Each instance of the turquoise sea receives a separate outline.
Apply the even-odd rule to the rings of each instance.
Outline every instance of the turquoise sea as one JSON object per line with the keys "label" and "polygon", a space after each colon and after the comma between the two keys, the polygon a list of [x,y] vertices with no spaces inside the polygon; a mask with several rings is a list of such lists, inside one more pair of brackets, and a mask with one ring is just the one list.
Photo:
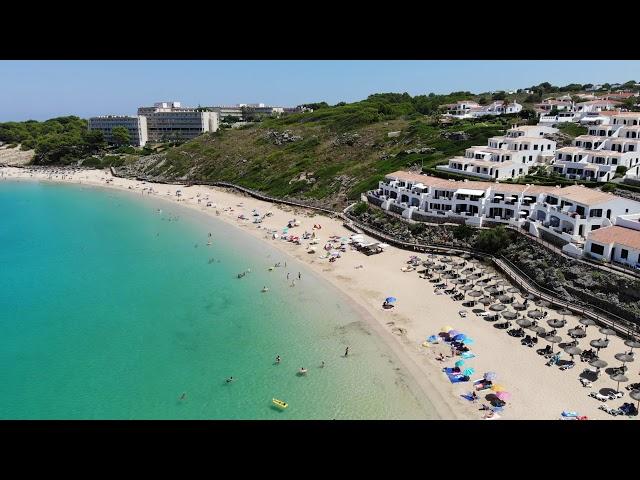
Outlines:
{"label": "turquoise sea", "polygon": [[[426,399],[416,397],[403,368],[336,289],[269,245],[218,220],[159,199],[147,198],[134,193],[70,185],[0,181],[0,386],[0,419],[371,419],[436,418]],[[290,407],[282,412],[271,405],[272,397],[286,400]],[[286,278],[286,272],[303,277],[292,289]],[[267,267],[279,261],[288,266],[269,272]],[[306,377],[296,375],[302,365],[310,371]],[[249,268],[253,270],[240,280],[235,274]],[[280,365],[273,364],[276,354],[283,358]],[[351,346],[348,358],[342,356],[347,345]],[[213,244],[207,247],[208,233],[212,233]],[[271,287],[269,293],[260,293],[264,285]],[[236,379],[232,384],[224,383],[230,375]]]}

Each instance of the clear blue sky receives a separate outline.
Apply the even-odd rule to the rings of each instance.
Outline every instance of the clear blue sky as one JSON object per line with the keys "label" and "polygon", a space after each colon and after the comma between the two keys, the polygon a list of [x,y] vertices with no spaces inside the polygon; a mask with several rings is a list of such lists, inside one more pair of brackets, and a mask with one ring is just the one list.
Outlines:
{"label": "clear blue sky", "polygon": [[412,95],[467,90],[474,92],[522,88],[545,81],[558,85],[573,83],[621,83],[632,79],[640,81],[640,61],[285,61],[243,61],[0,61],[0,121],[33,119],[38,120],[71,114],[83,117],[102,114],[134,114],[138,106],[151,104],[156,101],[175,100],[188,106],[262,102],[270,105],[293,106],[305,102],[324,101],[334,104],[340,101],[356,101],[378,92],[407,92]]}

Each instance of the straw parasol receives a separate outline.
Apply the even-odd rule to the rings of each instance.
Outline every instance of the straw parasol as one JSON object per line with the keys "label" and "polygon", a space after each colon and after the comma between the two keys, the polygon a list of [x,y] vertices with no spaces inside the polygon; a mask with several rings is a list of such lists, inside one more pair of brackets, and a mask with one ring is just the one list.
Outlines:
{"label": "straw parasol", "polygon": [[491,295],[498,293],[498,290],[493,286],[489,286],[485,288],[485,292]]}
{"label": "straw parasol", "polygon": [[596,339],[598,340],[592,340],[590,343],[591,346],[595,348],[599,351],[602,348],[606,348],[608,345],[608,341],[600,339]]}
{"label": "straw parasol", "polygon": [[523,318],[522,319],[518,319],[516,322],[518,325],[524,328],[527,328],[534,324],[530,320]]}
{"label": "straw parasol", "polygon": [[557,312],[562,316],[563,320],[566,315],[570,315],[573,313],[572,311],[565,308],[562,309]]}
{"label": "straw parasol", "polygon": [[545,334],[546,332],[545,328],[541,326],[534,326],[530,329],[534,332],[535,332],[537,337],[542,334]]}
{"label": "straw parasol", "polygon": [[507,293],[508,292],[513,294],[520,293],[520,291],[519,289],[514,287],[511,287],[507,289]]}
{"label": "straw parasol", "polygon": [[545,337],[545,340],[552,344],[552,353],[553,351],[553,344],[558,343],[560,343],[562,340],[560,336],[554,335],[553,336],[549,336]]}
{"label": "straw parasol", "polygon": [[618,361],[622,362],[622,364],[621,368],[624,368],[625,363],[630,363],[634,361],[634,356],[626,353],[619,353],[615,355],[615,357]]}
{"label": "straw parasol", "polygon": [[570,329],[568,332],[570,337],[575,338],[584,338],[586,335],[586,331],[581,328],[573,328],[575,329]]}
{"label": "straw parasol", "polygon": [[451,263],[452,261],[453,260],[449,257],[443,257],[438,260],[442,263]]}
{"label": "straw parasol", "polygon": [[599,359],[594,359],[589,362],[589,365],[599,369],[607,367],[608,363],[606,361]]}
{"label": "straw parasol", "polygon": [[616,331],[610,328],[603,327],[599,329],[600,330],[598,331],[604,335],[606,340],[608,336],[615,336],[617,335]]}
{"label": "straw parasol", "polygon": [[640,390],[634,390],[629,394],[631,398],[637,401],[638,401],[638,403],[636,407],[637,410],[639,406],[640,408]]}
{"label": "straw parasol", "polygon": [[484,294],[480,291],[476,290],[473,290],[467,294],[471,297],[477,298],[482,296]]}
{"label": "straw parasol", "polygon": [[499,312],[505,310],[506,308],[507,307],[503,304],[497,303],[499,304],[494,304],[489,307],[490,309],[490,310]]}
{"label": "straw parasol", "polygon": [[625,375],[619,374],[617,374],[610,377],[613,381],[617,382],[617,385],[616,392],[619,392],[619,384],[622,383],[628,382],[629,380]]}
{"label": "straw parasol", "polygon": [[466,260],[469,260],[473,257],[468,253],[463,253],[460,257]]}
{"label": "straw parasol", "polygon": [[537,301],[536,300],[535,304],[540,307],[547,308],[552,304],[546,300],[541,299]]}
{"label": "straw parasol", "polygon": [[575,347],[571,346],[573,347],[568,347],[564,349],[565,352],[571,356],[572,360],[573,360],[574,355],[579,355],[582,353],[582,349]]}
{"label": "straw parasol", "polygon": [[596,323],[593,319],[587,318],[583,318],[579,320],[580,325],[581,324],[586,326],[585,327],[596,325]]}
{"label": "straw parasol", "polygon": [[512,307],[517,310],[524,310],[527,308],[524,304],[519,302],[516,302],[512,304]]}
{"label": "straw parasol", "polygon": [[537,310],[535,310],[527,312],[527,316],[534,319],[539,319],[543,317],[543,313],[541,311]]}
{"label": "straw parasol", "polygon": [[[473,290],[474,286],[473,286],[469,284],[465,284],[459,288],[460,290],[465,291]],[[479,292],[478,292],[478,293],[482,294]]]}
{"label": "straw parasol", "polygon": [[503,294],[498,297],[498,300],[503,303],[511,303],[513,299],[514,298]]}
{"label": "straw parasol", "polygon": [[523,298],[529,300],[534,300],[536,298],[534,294],[529,293],[525,295],[523,295]]}
{"label": "straw parasol", "polygon": [[510,311],[503,311],[502,314],[503,318],[507,319],[508,320],[512,320],[516,318],[517,318],[518,314],[514,312]]}
{"label": "straw parasol", "polygon": [[566,322],[562,320],[556,319],[549,319],[547,322],[548,325],[553,328],[561,328],[565,326]]}
{"label": "straw parasol", "polygon": [[624,342],[625,345],[631,348],[631,352],[632,352],[634,348],[640,348],[640,342],[637,341],[632,339],[629,339]]}

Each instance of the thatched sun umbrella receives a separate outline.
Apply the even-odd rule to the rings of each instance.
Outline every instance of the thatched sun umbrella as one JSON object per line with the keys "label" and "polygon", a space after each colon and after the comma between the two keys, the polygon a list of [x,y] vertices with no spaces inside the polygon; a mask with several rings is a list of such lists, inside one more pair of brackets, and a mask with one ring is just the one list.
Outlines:
{"label": "thatched sun umbrella", "polygon": [[594,359],[589,362],[589,365],[592,366],[598,370],[598,373],[601,368],[606,368],[608,364],[606,361],[599,359]]}
{"label": "thatched sun umbrella", "polygon": [[506,309],[506,306],[503,304],[497,303],[499,304],[494,304],[489,307],[491,309],[489,310],[500,312]]}
{"label": "thatched sun umbrella", "polygon": [[503,303],[511,303],[513,299],[514,298],[503,294],[498,297],[498,300]]}
{"label": "thatched sun umbrella", "polygon": [[624,342],[625,345],[631,348],[630,353],[634,351],[632,350],[635,348],[640,348],[640,342],[637,341],[632,339],[629,339]]}
{"label": "thatched sun umbrella", "polygon": [[508,320],[512,320],[516,318],[517,318],[518,314],[516,312],[508,311],[503,311],[501,314],[503,318],[507,319]]}
{"label": "thatched sun umbrella", "polygon": [[485,310],[486,310],[486,306],[491,304],[492,302],[493,304],[493,299],[492,299],[489,297],[483,297],[478,300],[479,303],[483,304]]}
{"label": "thatched sun umbrella", "polygon": [[551,305],[549,301],[542,299],[539,300],[535,302],[535,304],[540,307],[547,308]]}
{"label": "thatched sun umbrella", "polygon": [[582,353],[582,349],[578,348],[579,347],[571,346],[573,347],[568,347],[564,349],[565,352],[570,355],[573,361],[574,355],[579,355]]}
{"label": "thatched sun umbrella", "polygon": [[634,390],[629,394],[631,398],[637,401],[638,401],[638,403],[636,407],[636,410],[638,410],[640,406],[640,390]]}
{"label": "thatched sun umbrella", "polygon": [[616,336],[617,334],[618,333],[614,330],[610,328],[603,327],[599,329],[599,332],[605,335],[605,339],[609,339],[606,337],[611,336]]}
{"label": "thatched sun umbrella", "polygon": [[555,343],[559,343],[562,341],[561,337],[556,335],[551,335],[553,336],[549,336],[545,337],[545,340],[552,344],[552,353],[553,351],[553,346]]}
{"label": "thatched sun umbrella", "polygon": [[593,319],[589,318],[581,318],[578,322],[586,327],[596,325],[596,323]]}
{"label": "thatched sun umbrella", "polygon": [[581,328],[573,328],[575,329],[570,329],[568,332],[570,337],[575,338],[582,338],[586,337],[586,331]]}
{"label": "thatched sun umbrella", "polygon": [[629,354],[625,352],[626,353],[619,353],[615,355],[615,357],[618,361],[622,362],[621,368],[624,370],[625,363],[630,363],[634,361],[634,356]]}
{"label": "thatched sun umbrella", "polygon": [[483,294],[481,291],[477,290],[473,290],[468,293],[468,294],[470,297],[477,298],[483,296]]}
{"label": "thatched sun umbrella", "polygon": [[527,328],[533,325],[533,322],[525,318],[522,318],[515,321],[520,326],[524,328]]}
{"label": "thatched sun umbrella", "polygon": [[512,307],[517,310],[524,310],[527,308],[523,303],[519,302],[516,302],[512,304]]}
{"label": "thatched sun umbrella", "polygon": [[557,312],[561,315],[563,320],[566,315],[570,315],[573,313],[572,311],[565,308],[562,309]]}
{"label": "thatched sun umbrella", "polygon": [[527,316],[534,319],[539,319],[543,317],[543,313],[541,311],[537,310],[535,310],[527,312]]}
{"label": "thatched sun umbrella", "polygon": [[608,341],[602,339],[598,339],[596,340],[592,340],[590,343],[591,346],[595,348],[599,351],[602,348],[606,348],[608,345]]}
{"label": "thatched sun umbrella", "polygon": [[549,319],[547,322],[548,325],[553,328],[561,328],[565,326],[566,322],[562,320],[556,319]]}
{"label": "thatched sun umbrella", "polygon": [[513,294],[520,293],[520,290],[518,288],[514,287],[511,287],[507,289],[507,293],[508,292]]}
{"label": "thatched sun umbrella", "polygon": [[546,329],[544,327],[540,326],[535,326],[531,327],[531,330],[536,333],[536,337],[537,337],[546,333]]}
{"label": "thatched sun umbrella", "polygon": [[616,392],[619,392],[619,387],[620,383],[625,383],[629,381],[629,380],[625,375],[621,374],[617,374],[610,377],[613,381],[617,382],[617,385]]}

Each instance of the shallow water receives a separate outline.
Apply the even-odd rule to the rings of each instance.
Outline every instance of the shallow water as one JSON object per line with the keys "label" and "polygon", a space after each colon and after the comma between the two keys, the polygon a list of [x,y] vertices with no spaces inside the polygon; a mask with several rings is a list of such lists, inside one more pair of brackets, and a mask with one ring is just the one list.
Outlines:
{"label": "shallow water", "polygon": [[[336,290],[291,258],[234,227],[194,211],[132,193],[68,185],[0,181],[0,385],[0,419],[322,419],[437,418],[426,399],[417,399],[396,359]],[[282,412],[270,404],[273,397],[287,401],[290,407]],[[287,272],[303,278],[290,288]],[[268,267],[279,261],[289,266],[268,271]],[[310,371],[304,378],[296,374],[301,365]],[[235,276],[250,267],[252,271],[240,280]],[[280,366],[273,363],[277,354],[283,358]],[[351,346],[348,358],[342,356],[347,345]],[[207,245],[209,231],[213,236],[213,245]],[[224,383],[230,375],[236,379],[232,384]],[[266,284],[271,291],[260,293]]]}

